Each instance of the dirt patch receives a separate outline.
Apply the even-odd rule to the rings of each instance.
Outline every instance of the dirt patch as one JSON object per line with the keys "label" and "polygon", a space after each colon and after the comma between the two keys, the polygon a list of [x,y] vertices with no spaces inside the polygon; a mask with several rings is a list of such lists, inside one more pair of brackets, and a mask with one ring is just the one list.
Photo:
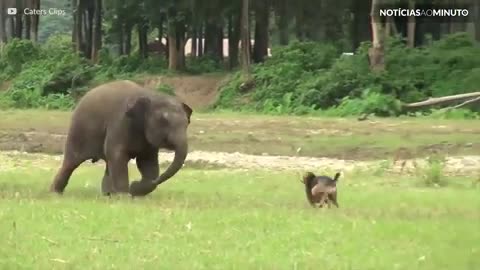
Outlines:
{"label": "dirt patch", "polygon": [[160,76],[145,78],[144,81],[144,85],[151,88],[155,88],[162,84],[168,85],[175,89],[175,92],[178,97],[195,110],[206,108],[213,104],[216,101],[219,88],[222,84],[226,76],[216,75],[188,76],[177,76],[173,77],[167,76]]}
{"label": "dirt patch", "polygon": [[[239,153],[206,152],[202,151],[193,151],[188,154],[185,166],[192,168],[209,167],[239,169],[276,170],[292,170],[301,173],[307,170],[314,171],[319,169],[346,172],[359,171],[370,172],[378,170],[383,170],[386,172],[407,174],[414,173],[419,169],[424,168],[428,168],[425,159],[420,159],[406,160],[402,166],[402,162],[385,164],[386,160],[374,161],[364,161],[346,160],[331,158],[298,157],[288,156],[258,156]],[[44,168],[46,163],[57,164],[64,158],[60,155],[48,155],[37,153],[34,154],[17,151],[0,152],[0,158],[3,162],[0,165],[0,170],[13,170],[28,164]],[[478,169],[480,166],[480,156],[458,156],[454,157],[447,157],[443,171],[446,175],[478,175]],[[163,168],[173,159],[173,153],[159,152],[159,159]],[[87,162],[88,166],[104,166],[104,161],[100,161],[94,164]],[[135,160],[131,160],[131,164],[135,164]]]}
{"label": "dirt patch", "polygon": [[[190,147],[192,151],[231,153],[242,153],[257,156],[285,156],[325,158],[362,161],[387,159],[394,160],[401,160],[427,157],[431,155],[460,156],[478,153],[480,149],[480,144],[442,143],[423,145],[412,148],[401,147],[397,148],[387,148],[368,145],[359,146],[355,145],[313,145],[308,142],[294,140],[290,141],[274,134],[263,134],[257,137],[254,133],[250,132],[243,134],[229,133],[228,129],[218,135],[205,127],[192,129],[190,136]],[[66,135],[61,133],[50,133],[35,130],[31,131],[11,130],[7,131],[0,131],[0,151],[19,151],[33,153],[62,154]],[[212,125],[212,129],[219,128]]]}

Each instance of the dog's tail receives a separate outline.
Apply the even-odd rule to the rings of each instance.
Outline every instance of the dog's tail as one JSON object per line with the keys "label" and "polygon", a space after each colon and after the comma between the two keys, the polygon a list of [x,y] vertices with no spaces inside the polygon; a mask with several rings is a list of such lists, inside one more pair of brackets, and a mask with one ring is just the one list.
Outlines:
{"label": "dog's tail", "polygon": [[340,176],[341,176],[341,172],[337,172],[334,177],[333,180],[333,181],[337,182]]}

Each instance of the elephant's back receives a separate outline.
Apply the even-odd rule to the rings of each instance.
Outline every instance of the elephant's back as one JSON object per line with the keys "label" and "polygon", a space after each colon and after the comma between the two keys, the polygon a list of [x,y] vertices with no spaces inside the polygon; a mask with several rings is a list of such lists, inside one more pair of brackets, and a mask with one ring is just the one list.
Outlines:
{"label": "elephant's back", "polygon": [[113,118],[118,117],[124,112],[126,100],[132,96],[140,95],[146,91],[143,87],[131,81],[125,80],[111,82],[97,86],[86,93],[77,104],[73,112],[68,137],[77,150],[84,149],[90,152],[102,152],[107,125]]}

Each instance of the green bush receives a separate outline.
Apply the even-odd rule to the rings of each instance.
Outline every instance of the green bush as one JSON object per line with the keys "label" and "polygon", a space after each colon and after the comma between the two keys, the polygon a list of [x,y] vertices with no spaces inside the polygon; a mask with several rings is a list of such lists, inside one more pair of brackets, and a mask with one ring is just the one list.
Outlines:
{"label": "green bush", "polygon": [[212,58],[207,56],[206,56],[195,58],[189,57],[186,59],[186,63],[187,71],[192,74],[211,73],[220,71],[222,67],[219,63]]}
{"label": "green bush", "polygon": [[241,93],[240,89],[243,82],[240,74],[236,74],[232,79],[223,89],[216,107],[217,108],[243,109],[261,111],[267,113],[297,113],[301,114],[310,111],[311,104],[302,104],[310,90],[317,85],[317,76],[331,67],[339,53],[333,45],[310,42],[301,43],[295,42],[288,46],[273,48],[272,57],[268,58],[263,64],[258,64],[253,67],[253,75],[255,83],[255,88],[253,92]]}
{"label": "green bush", "polygon": [[40,51],[38,47],[34,45],[32,41],[26,40],[22,40],[15,38],[5,45],[3,51],[1,55],[1,65],[4,71],[4,77],[7,78],[13,77],[21,71],[22,67],[25,63],[30,63],[38,59],[40,55]]}
{"label": "green bush", "polygon": [[[341,56],[334,46],[320,43],[296,43],[280,48],[274,48],[272,55],[265,63],[254,65],[253,69],[254,87],[247,92],[242,92],[243,78],[239,75],[233,76],[231,81],[223,87],[215,108],[220,109],[226,108],[236,110],[253,110],[265,113],[292,113],[299,114],[326,110],[328,114],[344,116],[371,113],[381,116],[397,115],[404,113],[400,108],[400,104],[419,101],[431,97],[458,94],[477,90],[480,83],[480,49],[467,33],[456,33],[422,47],[408,48],[400,37],[394,37],[387,39],[385,56],[386,66],[385,71],[376,74],[370,71],[367,54],[370,42],[363,42],[353,56]],[[423,113],[432,112],[429,107]]]}
{"label": "green bush", "polygon": [[[84,59],[80,57],[72,51],[69,38],[65,36],[52,36],[43,46],[39,48],[31,46],[29,41],[15,42],[8,43],[7,46],[12,46],[12,50],[21,55],[23,50],[29,53],[30,57],[22,59],[23,64],[16,76],[12,78],[12,82],[9,88],[0,97],[2,106],[21,108],[41,107],[54,109],[71,108],[73,104],[73,99],[70,94],[76,85],[83,85],[89,82],[93,77],[93,67]],[[15,54],[6,50],[7,58]]]}
{"label": "green bush", "polygon": [[332,108],[327,111],[327,114],[338,116],[345,116],[365,114],[373,114],[377,116],[393,116],[398,115],[401,110],[401,102],[390,95],[386,95],[379,93],[378,89],[366,89],[362,94],[360,98],[351,98],[348,96],[344,98],[340,104],[336,107]]}

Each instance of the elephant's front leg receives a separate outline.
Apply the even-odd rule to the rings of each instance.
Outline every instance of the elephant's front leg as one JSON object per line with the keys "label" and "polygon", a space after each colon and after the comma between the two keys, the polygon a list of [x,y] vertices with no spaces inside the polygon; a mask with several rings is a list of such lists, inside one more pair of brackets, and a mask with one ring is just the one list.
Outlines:
{"label": "elephant's front leg", "polygon": [[133,181],[130,187],[130,194],[133,196],[143,196],[153,191],[156,187],[153,182],[159,175],[158,152],[154,151],[152,152],[144,153],[137,157],[136,161],[137,167],[140,172],[142,177],[140,181]]}
{"label": "elephant's front leg", "polygon": [[159,170],[158,153],[155,151],[147,154],[144,154],[138,157],[137,156],[136,163],[137,167],[142,177],[141,181],[152,181],[158,177],[159,175]]}
{"label": "elephant's front leg", "polygon": [[128,163],[129,159],[127,155],[122,153],[117,152],[108,158],[107,164],[109,180],[113,183],[114,192],[119,193],[129,193]]}

